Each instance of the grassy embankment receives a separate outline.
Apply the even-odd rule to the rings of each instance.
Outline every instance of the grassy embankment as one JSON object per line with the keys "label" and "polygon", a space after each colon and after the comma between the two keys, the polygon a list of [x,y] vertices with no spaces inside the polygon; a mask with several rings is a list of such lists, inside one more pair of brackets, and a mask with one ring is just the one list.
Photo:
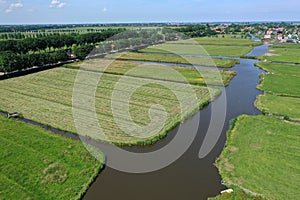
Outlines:
{"label": "grassy embankment", "polygon": [[[102,163],[95,159],[85,148],[81,142],[66,138],[52,133],[41,128],[30,125],[0,116],[0,130],[1,152],[0,156],[1,160],[0,169],[0,199],[80,199],[99,172],[102,167]],[[104,157],[102,153],[98,152],[99,157],[104,163]]]}
{"label": "grassy embankment", "polygon": [[[229,131],[228,141],[225,149],[217,162],[221,175],[226,182],[234,183],[253,192],[261,194],[268,199],[298,199],[300,194],[299,190],[300,168],[300,134],[300,125],[298,124],[263,115],[254,117],[246,116],[239,117],[233,129]],[[272,74],[262,75],[262,82],[258,87],[266,92],[264,95],[258,97],[256,104],[257,107],[267,114],[273,113],[271,116],[285,116],[284,119],[299,120],[300,107],[299,102],[299,91],[300,79],[297,66],[283,64],[263,63],[258,63],[258,66]],[[221,195],[217,199],[249,199],[247,198],[236,198],[232,195]],[[291,48],[295,49],[295,45],[279,45],[281,49],[288,48],[290,52]],[[293,57],[283,56],[279,61],[289,61]],[[279,59],[274,57],[268,57],[272,60]],[[252,197],[248,195],[250,200]]]}
{"label": "grassy embankment", "polygon": [[[166,81],[174,87],[176,91],[171,91],[167,88],[161,85],[153,84],[148,84],[141,87],[133,93],[129,102],[130,112],[132,118],[135,123],[144,126],[150,124],[149,110],[153,104],[158,104],[164,107],[165,111],[159,108],[152,110],[158,115],[163,115],[164,111],[168,112],[166,122],[160,132],[150,137],[146,137],[148,133],[144,133],[146,138],[141,138],[131,137],[120,128],[116,123],[112,112],[111,101],[116,83],[120,84],[124,88],[122,93],[130,93],[137,83],[145,83],[146,79],[127,76],[122,76],[91,71],[88,71],[89,75],[93,77],[98,77],[102,75],[101,80],[98,85],[95,96],[98,119],[101,119],[101,127],[111,142],[120,145],[130,145],[135,144],[144,145],[152,143],[160,139],[165,136],[167,132],[191,114],[197,111],[209,103],[212,98],[214,98],[220,94],[220,90],[213,87],[211,89],[211,96],[207,87]],[[72,99],[74,83],[78,70],[74,69],[60,68],[55,69],[3,81],[0,82],[0,109],[9,112],[21,112],[26,118],[64,130],[76,133],[72,111]],[[179,96],[186,105],[183,114],[177,98],[173,92],[178,92]],[[125,117],[119,116],[119,121],[125,126],[130,126],[131,120]],[[126,99],[116,99],[119,106],[123,108],[127,105]],[[198,99],[191,100],[191,94],[187,91],[191,87]],[[93,116],[92,111],[83,110],[89,116]],[[86,81],[79,87],[86,87],[90,81]],[[97,135],[90,135],[86,133],[87,136],[97,139]],[[85,98],[85,90],[80,95]],[[118,82],[122,77],[122,84]],[[163,72],[160,69],[159,73]]]}
{"label": "grassy embankment", "polygon": [[224,36],[224,38],[221,37],[217,38],[213,37],[209,37],[197,38],[166,43],[166,44],[152,46],[142,50],[139,52],[154,52],[165,53],[186,54],[200,55],[219,56],[223,56],[240,57],[245,55],[249,53],[253,48],[253,47],[261,44],[260,42],[256,42],[249,39],[231,38],[233,36]]}

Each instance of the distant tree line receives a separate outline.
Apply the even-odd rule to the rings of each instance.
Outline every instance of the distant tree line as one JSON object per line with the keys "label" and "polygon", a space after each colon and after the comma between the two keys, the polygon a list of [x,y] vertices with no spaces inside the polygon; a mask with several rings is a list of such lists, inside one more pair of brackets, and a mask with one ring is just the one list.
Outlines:
{"label": "distant tree line", "polygon": [[142,45],[149,45],[157,43],[175,36],[168,33],[162,34],[162,31],[152,30],[138,30],[124,31],[125,29],[108,29],[100,33],[94,32],[82,34],[52,35],[46,37],[34,38],[28,38],[16,40],[6,40],[0,41],[0,71],[5,72],[9,72],[31,68],[35,66],[42,66],[50,64],[53,64],[73,59],[78,59],[83,60],[90,54],[101,54],[113,51],[136,47]]}
{"label": "distant tree line", "polygon": [[0,41],[0,51],[9,51],[15,53],[26,53],[30,51],[36,51],[43,50],[51,48],[59,48],[67,46],[68,47],[74,44],[82,45],[85,44],[97,43],[103,41],[104,41],[108,38],[112,37],[114,35],[124,31],[124,29],[107,29],[106,31],[93,33],[79,34],[74,34],[52,35],[43,37],[35,38],[29,38],[21,39],[17,40],[13,39],[4,40]]}
{"label": "distant tree line", "polygon": [[211,30],[211,28],[209,24],[204,25],[202,24],[198,25],[190,25],[178,28],[175,28],[174,30],[186,35],[186,36],[193,37],[202,37],[216,35],[217,33],[215,31]]}
{"label": "distant tree line", "polygon": [[90,44],[89,45],[77,46],[71,49],[61,49],[51,52],[33,52],[21,54],[17,54],[9,52],[1,52],[0,57],[0,71],[5,72],[9,72],[31,68],[35,66],[42,66],[50,64],[55,64],[59,62],[67,61],[71,59],[70,56],[72,53],[76,53],[78,59],[83,59],[93,50],[94,46],[94,45]]}
{"label": "distant tree line", "polygon": [[90,53],[97,43],[103,42],[114,35],[126,30],[122,28],[118,29],[106,29],[105,31],[98,33],[75,34],[63,35],[52,35],[44,37],[36,38],[28,38],[16,40],[4,40],[0,41],[0,71],[5,72],[10,72],[30,68],[36,66],[41,66],[49,64],[53,64],[69,60],[72,58],[72,54],[76,55],[76,58],[83,59]]}

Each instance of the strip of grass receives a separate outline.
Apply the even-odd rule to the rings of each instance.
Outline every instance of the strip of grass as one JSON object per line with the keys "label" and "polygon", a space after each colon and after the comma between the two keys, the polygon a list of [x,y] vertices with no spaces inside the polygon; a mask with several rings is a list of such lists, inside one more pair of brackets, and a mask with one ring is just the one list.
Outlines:
{"label": "strip of grass", "polygon": [[[148,78],[160,80],[172,81],[176,82],[179,81],[177,77],[169,73],[169,69],[175,70],[181,74],[190,84],[201,85],[223,85],[228,86],[233,77],[237,74],[235,71],[221,70],[207,70],[176,66],[156,65],[152,65],[141,63],[135,62],[119,61],[117,60],[110,64],[106,65],[102,58],[98,60],[93,60],[90,64],[87,60],[85,63],[75,63],[64,66],[70,68],[91,70],[97,72],[102,72],[117,75],[123,75],[135,77]],[[139,67],[139,70],[132,70],[138,67]]]}
{"label": "strip of grass", "polygon": [[243,56],[249,53],[252,49],[252,47],[248,46],[242,46],[210,45],[183,45],[185,44],[178,45],[170,44],[166,44],[158,45],[146,48],[147,49],[140,50],[140,52],[150,52],[165,53],[170,52],[168,53],[181,54],[190,54],[197,55],[222,56],[227,56],[238,57]]}
{"label": "strip of grass", "polygon": [[300,81],[300,77],[294,76],[277,75],[267,74],[269,75],[264,75],[260,78],[262,78],[262,83],[257,87],[260,89],[265,91],[266,92],[273,94],[285,96],[300,97],[300,89],[299,85]]}
{"label": "strip of grass", "polygon": [[[102,120],[101,127],[104,133],[113,143],[121,145],[142,144],[147,144],[155,142],[165,136],[169,130],[179,123],[192,113],[197,111],[209,103],[209,101],[220,94],[220,90],[214,87],[210,91],[207,87],[199,86],[191,86],[188,84],[171,82],[179,96],[183,99],[184,109],[183,111],[174,92],[163,86],[158,84],[148,84],[141,87],[132,94],[130,101],[130,114],[135,123],[142,125],[146,125],[150,122],[149,109],[155,104],[161,105],[166,110],[156,109],[152,110],[159,116],[167,111],[167,118],[165,123],[161,130],[153,136],[142,138],[132,137],[127,134],[116,124],[112,107],[112,95],[116,90],[116,84],[120,84],[124,88],[120,93],[129,93],[135,90],[135,85],[139,83],[144,84],[147,79],[108,74],[97,72],[88,71],[89,76],[93,78],[97,78],[102,75],[95,95],[97,118]],[[57,68],[50,70],[41,72],[0,82],[0,109],[9,112],[21,112],[26,118],[64,130],[77,133],[74,123],[72,108],[72,100],[74,83],[78,70],[74,69]],[[130,126],[132,120],[127,117],[118,116],[123,126]],[[82,111],[86,114],[86,124],[88,124],[89,117],[95,114],[87,108]],[[123,108],[127,106],[127,99],[116,99],[119,106]],[[199,99],[191,100],[188,88],[191,88]],[[91,82],[87,80],[80,84],[80,88],[86,88]],[[83,99],[88,98],[85,89],[79,94]],[[87,136],[98,139],[96,135],[85,133]],[[122,83],[119,82],[122,77]],[[150,134],[146,132],[142,134]]]}
{"label": "strip of grass", "polygon": [[269,52],[269,54],[265,56],[262,56],[263,59],[266,59],[273,62],[280,62],[295,63],[299,64],[300,62],[300,56],[299,58],[300,52],[300,48],[290,48],[294,46],[286,45],[283,46],[281,43],[281,46],[277,47],[276,45],[272,47],[270,47]]}
{"label": "strip of grass", "polygon": [[256,100],[256,105],[259,109],[265,113],[271,113],[278,116],[284,116],[290,119],[295,120],[299,120],[300,122],[300,99],[298,98],[288,97],[284,97],[270,94],[266,94],[258,97],[257,102]]}
{"label": "strip of grass", "polygon": [[[116,59],[121,60],[138,60],[143,61],[164,62],[170,63],[185,64],[191,64],[201,66],[214,66],[222,68],[230,68],[234,66],[235,64],[239,63],[239,60],[231,59],[223,59],[211,58],[201,57],[181,56],[175,56],[156,54],[151,54],[131,53],[127,53]],[[110,55],[106,57],[109,58],[113,58],[117,55]]]}
{"label": "strip of grass", "polygon": [[299,187],[300,173],[300,125],[290,123],[264,116],[258,116],[254,117],[246,116],[239,117],[233,130],[229,131],[229,136],[226,147],[217,163],[224,181],[238,184],[245,188],[257,193],[262,194],[268,199],[298,199],[300,194]]}
{"label": "strip of grass", "polygon": [[245,39],[238,35],[221,35],[218,37],[203,37],[177,41],[171,42],[169,43],[182,44],[193,44],[198,43],[204,45],[216,45],[243,46],[256,46],[261,45],[261,42],[257,42],[252,40],[249,38]]}
{"label": "strip of grass", "polygon": [[283,64],[278,64],[270,63],[260,62],[255,65],[266,71],[277,74],[281,75],[296,76],[300,77],[300,70],[299,66]]}
{"label": "strip of grass", "polygon": [[[0,168],[0,199],[80,199],[99,172],[103,165],[98,161],[86,150],[81,142],[69,139],[44,130],[40,128],[0,116],[0,134],[1,150],[0,157],[1,161]],[[98,152],[101,159],[104,160],[103,154]]]}

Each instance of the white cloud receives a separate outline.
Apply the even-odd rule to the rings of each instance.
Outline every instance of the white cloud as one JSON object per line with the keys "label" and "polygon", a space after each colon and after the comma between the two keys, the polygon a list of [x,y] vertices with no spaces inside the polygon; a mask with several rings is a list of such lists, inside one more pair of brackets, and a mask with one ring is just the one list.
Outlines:
{"label": "white cloud", "polygon": [[56,8],[54,7],[58,8],[62,8],[67,5],[67,3],[59,1],[60,0],[52,0],[49,7],[52,8]]}
{"label": "white cloud", "polygon": [[107,12],[108,11],[106,7],[105,6],[102,10],[102,12]]}
{"label": "white cloud", "polygon": [[23,3],[19,2],[15,2],[17,3],[11,3],[7,9],[4,11],[7,13],[9,13],[18,8],[22,8],[23,7]]}
{"label": "white cloud", "polygon": [[63,7],[67,4],[65,2],[58,4],[58,6],[56,7],[61,8]]}

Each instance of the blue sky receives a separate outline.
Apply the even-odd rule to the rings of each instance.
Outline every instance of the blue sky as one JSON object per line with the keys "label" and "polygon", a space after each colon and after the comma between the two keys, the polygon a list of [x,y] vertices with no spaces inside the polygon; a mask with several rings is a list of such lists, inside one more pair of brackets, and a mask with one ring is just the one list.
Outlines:
{"label": "blue sky", "polygon": [[100,23],[123,22],[202,22],[227,21],[300,21],[300,0],[239,0],[221,0],[217,1],[207,0],[185,0],[181,1],[175,0],[92,0],[85,1],[79,0],[0,0],[0,24],[17,24],[40,23]]}

